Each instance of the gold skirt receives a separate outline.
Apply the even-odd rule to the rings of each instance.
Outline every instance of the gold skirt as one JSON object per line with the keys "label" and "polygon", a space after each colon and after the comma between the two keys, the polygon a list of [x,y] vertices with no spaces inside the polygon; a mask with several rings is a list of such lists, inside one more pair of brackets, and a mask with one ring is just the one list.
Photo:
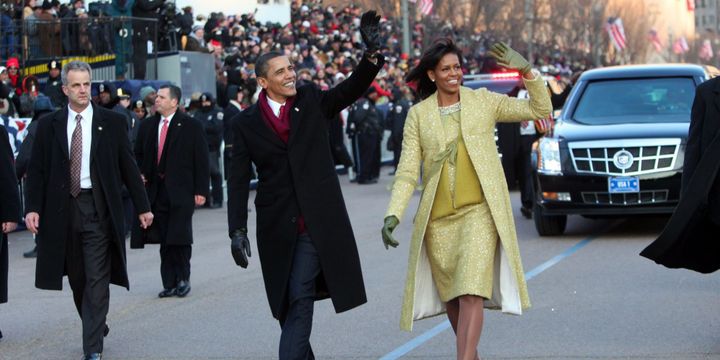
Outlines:
{"label": "gold skirt", "polygon": [[487,202],[462,207],[454,214],[430,221],[427,228],[425,238],[426,249],[430,264],[432,275],[442,301],[446,302],[462,295],[476,295],[487,299],[492,296],[494,262],[498,236]]}

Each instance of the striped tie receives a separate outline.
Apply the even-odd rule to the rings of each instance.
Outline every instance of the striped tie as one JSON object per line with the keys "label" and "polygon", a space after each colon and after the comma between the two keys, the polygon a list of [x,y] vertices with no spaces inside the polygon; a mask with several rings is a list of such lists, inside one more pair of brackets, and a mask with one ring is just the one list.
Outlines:
{"label": "striped tie", "polygon": [[71,178],[70,189],[70,193],[73,197],[77,197],[81,190],[80,179],[81,175],[82,155],[82,124],[81,126],[82,116],[78,113],[75,118],[76,122],[76,126],[72,135],[70,157],[70,172]]}

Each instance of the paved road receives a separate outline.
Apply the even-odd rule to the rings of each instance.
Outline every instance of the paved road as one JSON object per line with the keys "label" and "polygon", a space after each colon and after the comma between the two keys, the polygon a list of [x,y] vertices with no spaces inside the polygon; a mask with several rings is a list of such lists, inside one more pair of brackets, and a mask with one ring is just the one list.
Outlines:
{"label": "paved road", "polygon": [[[479,350],[483,359],[720,359],[720,274],[700,275],[689,271],[664,269],[636,254],[659,234],[667,218],[638,218],[627,220],[591,220],[571,216],[565,236],[539,239],[531,221],[520,218],[518,192],[512,193],[521,250],[533,307],[520,317],[488,312]],[[253,255],[249,270],[236,268],[229,253],[225,209],[196,211],[194,226],[196,244],[193,250],[192,291],[187,298],[157,299],[157,292],[161,289],[158,248],[128,251],[131,292],[112,286],[109,320],[111,332],[105,343],[106,359],[275,359],[280,327],[273,321],[267,304],[258,259]],[[419,196],[415,197],[397,232],[402,246],[387,252],[381,244],[379,230],[388,199],[390,178],[384,175],[379,184],[362,186],[348,183],[346,177],[340,177],[358,241],[369,301],[365,306],[336,316],[329,301],[317,302],[312,343],[318,359],[376,359],[381,358],[454,359],[454,338],[443,316],[417,322],[412,334],[399,330],[398,323],[412,217]],[[22,252],[31,246],[31,238],[25,231],[10,236],[10,302],[0,306],[0,327],[6,337],[0,341],[0,359],[77,359],[82,355],[80,322],[75,312],[69,286],[62,292],[40,291],[33,287],[35,261],[22,258]],[[250,233],[254,233],[254,211],[249,217]]]}

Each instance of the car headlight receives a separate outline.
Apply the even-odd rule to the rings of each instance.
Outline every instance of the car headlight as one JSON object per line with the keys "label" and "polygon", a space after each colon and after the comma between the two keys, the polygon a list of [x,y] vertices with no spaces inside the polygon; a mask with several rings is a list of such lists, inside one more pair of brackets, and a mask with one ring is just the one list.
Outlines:
{"label": "car headlight", "polygon": [[537,165],[539,172],[550,175],[559,175],[562,171],[558,139],[544,137],[539,139],[537,154],[538,154]]}

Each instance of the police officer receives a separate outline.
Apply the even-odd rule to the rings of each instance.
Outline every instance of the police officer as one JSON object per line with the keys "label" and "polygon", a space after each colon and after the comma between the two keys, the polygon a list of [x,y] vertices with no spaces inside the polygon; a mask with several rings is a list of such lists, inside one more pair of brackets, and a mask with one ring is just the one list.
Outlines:
{"label": "police officer", "polygon": [[137,132],[133,130],[137,125],[138,120],[139,120],[137,116],[134,112],[130,110],[131,100],[132,93],[122,88],[118,88],[116,92],[117,98],[117,104],[111,109],[125,116],[127,122],[128,136],[132,145],[134,145],[134,141],[135,139],[133,134]]}
{"label": "police officer", "polygon": [[49,77],[45,85],[44,94],[49,97],[52,104],[55,109],[65,107],[67,104],[67,98],[62,90],[61,73],[61,61],[54,59],[48,63]]}
{"label": "police officer", "polygon": [[394,175],[398,165],[402,148],[403,134],[404,126],[408,111],[413,104],[412,98],[412,94],[407,86],[397,90],[393,92],[394,102],[390,104],[390,108],[388,114],[386,124],[391,133],[388,143],[388,150],[393,151],[393,171],[388,175]]}
{"label": "police officer", "polygon": [[108,81],[106,81],[98,85],[98,101],[99,105],[107,109],[113,109],[117,104],[119,99],[117,98],[116,89],[115,85]]}
{"label": "police officer", "polygon": [[215,102],[211,94],[206,92],[201,95],[199,99],[201,106],[198,110],[194,112],[193,117],[201,122],[205,131],[205,137],[209,147],[209,157],[211,188],[211,194],[209,199],[205,202],[205,207],[216,208],[222,207],[223,201],[223,190],[222,186],[223,180],[219,165],[220,147],[223,140],[223,126],[224,114],[222,110],[214,104]]}
{"label": "police officer", "polygon": [[379,175],[380,159],[380,146],[382,130],[381,123],[381,114],[377,109],[375,105],[375,101],[378,97],[376,89],[371,86],[366,92],[363,97],[356,102],[351,108],[348,118],[348,132],[353,140],[353,153],[355,160],[358,184],[368,184],[377,183]]}
{"label": "police officer", "polygon": [[[104,87],[101,93],[101,100],[109,101],[108,105],[115,102],[112,110],[123,115],[127,123],[127,127],[128,139],[133,147],[137,133],[136,127],[140,125],[137,121],[137,117],[134,112],[129,109],[131,101],[131,93],[122,88],[118,88],[113,92],[111,97],[107,92],[113,90],[108,85],[100,84]],[[125,217],[125,235],[129,236],[135,217],[135,213],[129,193],[125,187],[123,187],[122,194],[123,205]]]}

